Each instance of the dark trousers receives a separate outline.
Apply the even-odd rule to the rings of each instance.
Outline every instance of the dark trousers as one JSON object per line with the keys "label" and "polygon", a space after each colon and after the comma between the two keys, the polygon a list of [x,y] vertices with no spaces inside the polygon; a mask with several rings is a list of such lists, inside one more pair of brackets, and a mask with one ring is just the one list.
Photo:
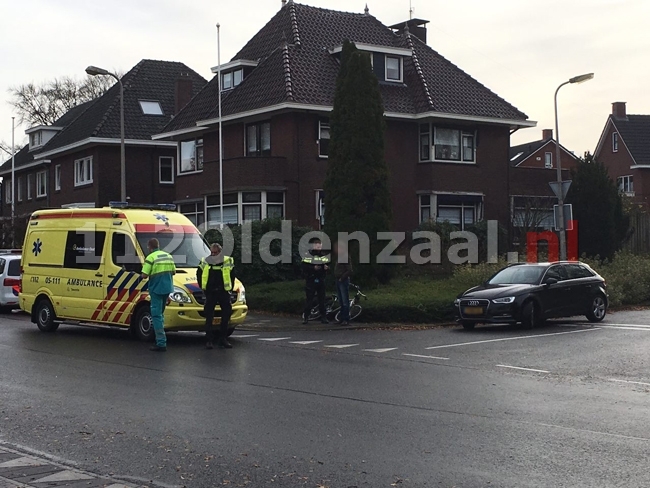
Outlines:
{"label": "dark trousers", "polygon": [[336,281],[338,298],[341,305],[340,321],[345,322],[350,320],[349,314],[350,314],[349,290],[349,286],[350,280],[348,278],[342,281],[338,280]]}
{"label": "dark trousers", "polygon": [[303,316],[308,317],[314,304],[315,299],[317,299],[320,313],[322,318],[326,318],[325,299],[325,284],[324,280],[321,280],[317,283],[311,282],[307,282],[305,290],[306,292],[306,302]]}
{"label": "dark trousers", "polygon": [[206,319],[205,331],[206,331],[206,342],[212,342],[214,337],[214,331],[213,322],[215,307],[218,304],[221,310],[221,318],[219,336],[220,339],[227,339],[228,326],[232,311],[232,306],[230,300],[230,296],[228,292],[224,290],[220,290],[218,291],[205,291],[206,301],[204,307],[204,312]]}

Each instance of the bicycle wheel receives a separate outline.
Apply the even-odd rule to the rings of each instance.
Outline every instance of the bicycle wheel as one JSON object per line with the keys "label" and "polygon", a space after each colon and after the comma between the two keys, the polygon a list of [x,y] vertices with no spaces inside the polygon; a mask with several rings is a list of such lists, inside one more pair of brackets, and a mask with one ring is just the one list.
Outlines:
{"label": "bicycle wheel", "polygon": [[[353,304],[350,308],[350,321],[354,320],[355,318],[359,316],[362,310],[361,306],[357,304]],[[341,310],[339,309],[335,316],[335,321],[337,322],[341,322]]]}
{"label": "bicycle wheel", "polygon": [[[311,309],[308,319],[308,321],[311,321],[318,320],[321,316],[318,304]],[[326,298],[325,302],[325,306],[326,314],[329,314],[332,308],[334,300],[331,298]]]}

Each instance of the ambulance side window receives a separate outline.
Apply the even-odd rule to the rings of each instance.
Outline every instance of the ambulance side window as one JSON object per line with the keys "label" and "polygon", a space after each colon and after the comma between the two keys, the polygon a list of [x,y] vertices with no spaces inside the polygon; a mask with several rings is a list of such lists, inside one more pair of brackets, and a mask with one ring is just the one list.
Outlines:
{"label": "ambulance side window", "polygon": [[64,267],[69,268],[93,270],[98,270],[101,263],[102,256],[106,234],[105,232],[97,231],[83,231],[79,232],[75,231],[69,231],[67,235],[64,258]]}
{"label": "ambulance side window", "polygon": [[122,267],[127,271],[139,273],[141,272],[142,266],[141,259],[137,254],[136,249],[131,238],[127,234],[119,233],[114,233],[112,237],[112,261],[115,266]]}

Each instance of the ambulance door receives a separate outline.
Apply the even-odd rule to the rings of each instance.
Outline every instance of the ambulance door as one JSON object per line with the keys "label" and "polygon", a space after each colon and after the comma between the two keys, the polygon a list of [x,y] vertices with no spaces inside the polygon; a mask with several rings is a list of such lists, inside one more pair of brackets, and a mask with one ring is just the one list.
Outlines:
{"label": "ambulance door", "polygon": [[73,230],[65,231],[66,235],[63,267],[61,271],[61,280],[60,287],[63,293],[61,300],[63,316],[80,320],[92,320],[94,314],[103,297],[104,291],[104,267],[102,263],[106,241],[107,233],[103,230],[87,230],[83,227]]}
{"label": "ambulance door", "polygon": [[110,253],[107,253],[105,270],[106,274],[104,289],[105,296],[102,305],[102,311],[98,320],[104,322],[127,325],[127,321],[133,307],[146,282],[140,278],[143,260],[130,234],[112,229],[110,237]]}

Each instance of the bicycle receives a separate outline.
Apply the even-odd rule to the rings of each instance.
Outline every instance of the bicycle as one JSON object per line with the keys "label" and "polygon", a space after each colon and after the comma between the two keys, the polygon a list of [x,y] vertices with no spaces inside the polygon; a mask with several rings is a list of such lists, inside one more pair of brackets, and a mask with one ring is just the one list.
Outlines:
{"label": "bicycle", "polygon": [[[341,305],[339,304],[337,295],[334,294],[329,297],[325,299],[325,303],[326,317],[329,317],[336,313],[340,311]],[[318,304],[310,310],[310,314],[307,318],[308,321],[312,321],[317,320],[321,318],[320,310]]]}
{"label": "bicycle", "polygon": [[[356,285],[350,283],[350,287],[355,289],[356,293],[354,297],[350,299],[349,321],[351,321],[358,317],[362,311],[362,307],[359,303],[362,297],[363,298],[367,299],[367,296],[361,292],[360,288]],[[340,317],[341,313],[340,306],[337,312],[336,311],[335,320],[337,322],[341,322]]]}

